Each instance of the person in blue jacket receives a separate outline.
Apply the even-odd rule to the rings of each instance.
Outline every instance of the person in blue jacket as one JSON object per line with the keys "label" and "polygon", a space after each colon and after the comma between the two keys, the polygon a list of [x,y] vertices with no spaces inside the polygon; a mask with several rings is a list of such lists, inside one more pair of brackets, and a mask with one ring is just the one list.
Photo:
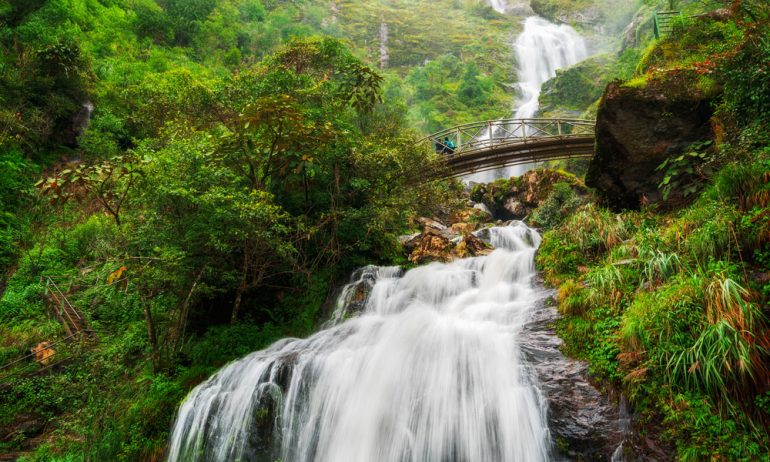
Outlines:
{"label": "person in blue jacket", "polygon": [[445,137],[444,140],[444,153],[448,154],[449,155],[453,154],[456,148],[456,144],[451,140],[447,137]]}

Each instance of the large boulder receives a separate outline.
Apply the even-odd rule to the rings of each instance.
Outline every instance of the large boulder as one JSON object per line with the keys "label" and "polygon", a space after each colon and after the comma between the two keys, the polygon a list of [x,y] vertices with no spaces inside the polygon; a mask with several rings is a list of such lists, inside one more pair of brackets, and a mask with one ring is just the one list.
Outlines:
{"label": "large boulder", "polygon": [[474,256],[486,255],[492,251],[491,246],[483,241],[479,238],[470,233],[450,239],[445,235],[440,234],[432,230],[427,230],[420,236],[418,244],[412,251],[409,257],[409,261],[416,264],[422,264],[436,261],[443,262],[448,262],[460,258],[464,258]]}
{"label": "large boulder", "polygon": [[609,84],[601,101],[597,114],[596,137],[596,151],[586,175],[586,184],[597,189],[609,205],[617,209],[638,208],[641,203],[654,202],[659,199],[658,185],[663,174],[655,170],[666,158],[681,151],[692,143],[712,138],[710,121],[713,113],[710,97],[695,90],[689,78],[673,72],[644,80],[640,78],[627,83],[613,82]]}
{"label": "large boulder", "polygon": [[515,219],[520,220],[526,217],[530,210],[522,204],[522,202],[517,199],[516,196],[511,196],[504,200],[503,208],[507,213],[508,216],[505,218],[511,219]]}
{"label": "large boulder", "polygon": [[501,179],[489,184],[479,184],[473,187],[471,194],[471,199],[484,205],[493,212],[495,219],[504,220],[520,220],[525,218],[547,198],[557,183],[566,183],[579,195],[585,195],[587,191],[581,180],[571,174],[558,170],[544,168],[529,171],[518,177],[513,177],[509,179]]}

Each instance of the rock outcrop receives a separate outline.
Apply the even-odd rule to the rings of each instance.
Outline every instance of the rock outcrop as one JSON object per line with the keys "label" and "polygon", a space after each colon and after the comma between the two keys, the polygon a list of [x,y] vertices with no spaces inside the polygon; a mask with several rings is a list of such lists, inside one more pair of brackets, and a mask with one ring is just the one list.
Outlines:
{"label": "rock outcrop", "polygon": [[422,227],[422,232],[408,235],[400,236],[399,240],[410,261],[417,264],[429,263],[434,261],[447,262],[455,259],[489,254],[493,249],[489,244],[477,236],[482,226],[488,226],[492,219],[491,213],[483,207],[474,207],[479,204],[469,202],[467,208],[456,212],[449,216],[447,222],[449,226],[434,219],[421,217],[416,219],[416,224]]}
{"label": "rock outcrop", "polygon": [[565,69],[557,69],[555,77],[544,83],[539,99],[539,117],[580,117],[584,110],[598,100],[602,95],[609,80],[610,70],[616,59],[612,54],[601,54],[589,58]]}
{"label": "rock outcrop", "polygon": [[470,233],[462,235],[454,235],[450,231],[440,232],[433,229],[427,228],[417,239],[416,245],[412,248],[409,258],[410,261],[417,264],[427,263],[435,261],[444,262],[448,262],[458,258],[486,255],[492,252],[492,247],[481,239]]}
{"label": "rock outcrop", "polygon": [[549,196],[555,184],[560,183],[567,183],[580,195],[586,194],[587,190],[581,181],[573,175],[562,171],[549,169],[536,169],[528,172],[519,177],[503,180],[498,180],[493,183],[476,185],[471,192],[471,200],[483,204],[493,213],[495,219],[502,220],[523,220]]}
{"label": "rock outcrop", "polygon": [[590,3],[585,1],[563,0],[532,0],[530,4],[535,13],[548,19],[555,22],[560,22],[573,25],[595,26],[600,24],[602,17],[601,11],[599,7]]}
{"label": "rock outcrop", "polygon": [[617,209],[637,208],[643,203],[659,200],[658,185],[663,175],[655,170],[666,158],[681,151],[692,143],[712,138],[710,121],[713,113],[710,97],[695,90],[689,78],[674,71],[644,80],[638,79],[627,83],[613,82],[609,84],[601,101],[597,115],[596,137],[597,141],[595,155],[590,164],[586,178],[586,184],[597,189],[609,205]]}

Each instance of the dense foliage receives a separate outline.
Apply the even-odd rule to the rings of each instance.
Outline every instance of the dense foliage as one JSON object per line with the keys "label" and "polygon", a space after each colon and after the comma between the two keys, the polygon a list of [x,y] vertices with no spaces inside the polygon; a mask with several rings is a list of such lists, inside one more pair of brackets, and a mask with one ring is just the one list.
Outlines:
{"label": "dense foliage", "polygon": [[768,460],[770,353],[768,261],[770,198],[770,145],[765,134],[770,124],[765,104],[770,23],[770,11],[759,2],[732,2],[728,11],[685,19],[669,37],[639,45],[647,48],[627,85],[647,85],[651,80],[711,97],[717,110],[713,120],[715,142],[696,143],[658,166],[664,174],[660,187],[664,197],[676,191],[680,198],[635,212],[614,213],[592,203],[561,215],[564,222],[545,234],[537,261],[550,283],[559,288],[558,307],[563,317],[557,325],[569,353],[589,361],[592,373],[610,387],[622,389],[640,416],[638,430],[646,437],[661,438],[681,460]]}
{"label": "dense foliage", "polygon": [[[409,230],[410,218],[447,192],[443,184],[420,185],[411,180],[430,173],[433,153],[415,148],[416,135],[408,128],[405,101],[372,65],[359,58],[349,42],[312,34],[321,29],[314,2],[263,3],[258,0],[133,1],[53,0],[0,2],[0,101],[0,366],[13,363],[0,372],[0,453],[33,449],[32,460],[151,460],[161,458],[174,411],[188,389],[226,362],[284,336],[307,335],[319,322],[323,304],[340,278],[360,263],[401,260],[396,236]],[[76,326],[49,316],[60,308],[64,295],[89,331],[81,344],[63,341]],[[466,77],[470,86],[485,84],[478,70]],[[489,86],[468,92],[480,101]],[[34,346],[43,356],[24,357]]]}

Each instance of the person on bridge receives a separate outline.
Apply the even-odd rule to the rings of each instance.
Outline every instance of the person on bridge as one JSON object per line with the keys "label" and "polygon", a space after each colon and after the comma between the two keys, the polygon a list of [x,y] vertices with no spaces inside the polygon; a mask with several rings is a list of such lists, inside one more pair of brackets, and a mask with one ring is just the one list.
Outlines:
{"label": "person on bridge", "polygon": [[445,137],[444,140],[444,153],[448,154],[449,155],[453,154],[456,148],[456,144],[451,140],[447,137]]}

